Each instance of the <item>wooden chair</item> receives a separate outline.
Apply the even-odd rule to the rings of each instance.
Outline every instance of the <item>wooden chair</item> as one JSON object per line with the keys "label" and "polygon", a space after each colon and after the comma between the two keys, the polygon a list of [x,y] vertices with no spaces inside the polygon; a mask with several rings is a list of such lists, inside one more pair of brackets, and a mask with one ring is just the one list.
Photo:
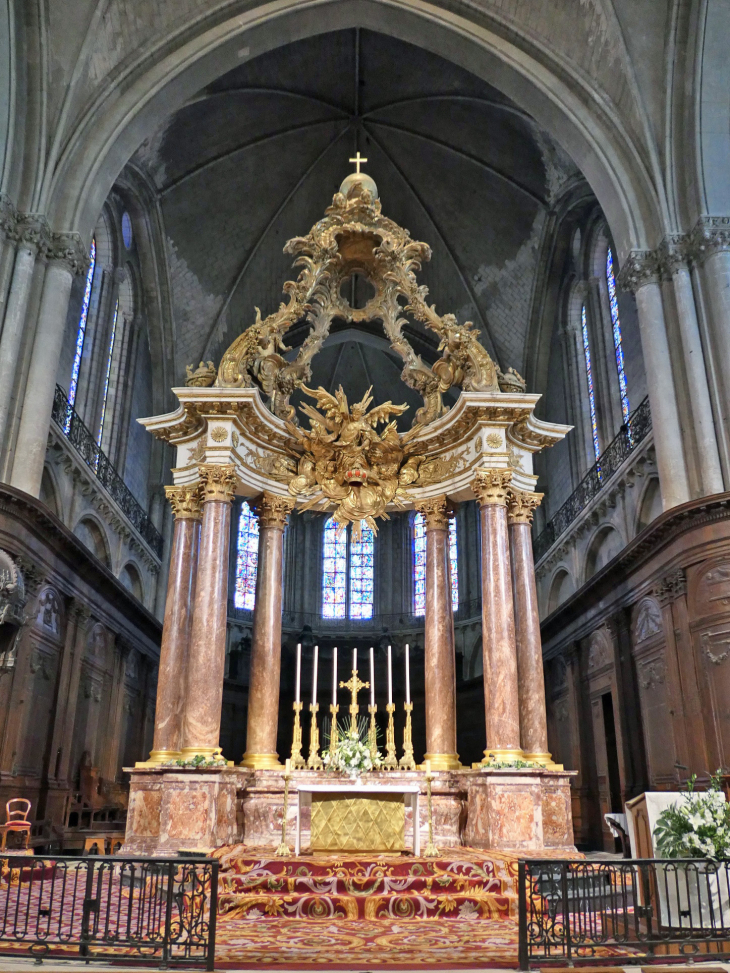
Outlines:
{"label": "wooden chair", "polygon": [[11,831],[24,833],[24,848],[28,848],[31,831],[31,823],[28,819],[31,807],[31,801],[23,798],[16,798],[8,801],[6,805],[6,823],[0,826],[1,837],[0,850],[6,850],[7,835]]}

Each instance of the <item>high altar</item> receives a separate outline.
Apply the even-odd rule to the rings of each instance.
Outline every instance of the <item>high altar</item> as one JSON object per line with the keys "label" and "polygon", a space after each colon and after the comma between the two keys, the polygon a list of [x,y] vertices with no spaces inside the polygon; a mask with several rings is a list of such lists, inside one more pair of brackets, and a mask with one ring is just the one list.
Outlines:
{"label": "high altar", "polygon": [[[159,671],[154,746],[148,761],[132,769],[125,853],[166,854],[239,842],[261,847],[279,844],[284,803],[283,768],[276,750],[281,654],[283,531],[291,510],[330,511],[339,524],[370,525],[398,508],[421,511],[426,523],[425,706],[427,754],[432,775],[433,829],[437,845],[522,850],[573,848],[569,773],[554,765],[548,752],[542,657],[531,540],[531,518],[539,501],[532,454],[561,440],[570,429],[535,418],[538,395],[527,394],[522,378],[511,369],[503,374],[480,343],[476,329],[430,307],[415,275],[431,250],[382,214],[375,183],[357,165],[310,234],[286,243],[301,273],[284,287],[289,302],[245,330],[224,354],[217,371],[211,362],[190,373],[187,386],[173,390],[180,404],[174,413],[141,421],[151,433],[176,447],[174,485],[166,489],[175,520]],[[481,506],[482,605],[486,742],[484,764],[462,768],[457,751],[454,632],[449,574],[448,527],[454,504],[474,497]],[[247,724],[247,748],[239,766],[223,761],[218,750],[225,659],[231,503],[236,493],[250,500],[260,525]],[[389,402],[372,405],[369,395],[351,406],[343,393],[308,389],[312,359],[321,348],[334,321],[378,321],[404,364],[401,379],[424,398],[409,430],[401,434],[390,417],[407,411]],[[403,333],[407,313],[437,334],[442,355],[431,367],[416,354]],[[397,768],[368,775],[368,781],[426,795],[425,774],[406,760]],[[308,764],[297,758],[289,783],[292,794],[329,782],[316,750]],[[368,278],[376,293],[363,309],[353,309],[341,294],[342,284],[355,273]],[[404,840],[415,847],[414,825],[427,840],[427,801],[416,799],[406,820]],[[311,329],[295,355],[283,344],[287,329],[305,320]],[[297,802],[289,796],[290,842],[301,827],[306,846],[309,822],[297,820]],[[298,389],[315,403],[300,408],[310,427],[300,426],[289,397]],[[452,387],[462,390],[454,406],[447,409],[442,397]],[[317,710],[310,715],[316,736]]]}

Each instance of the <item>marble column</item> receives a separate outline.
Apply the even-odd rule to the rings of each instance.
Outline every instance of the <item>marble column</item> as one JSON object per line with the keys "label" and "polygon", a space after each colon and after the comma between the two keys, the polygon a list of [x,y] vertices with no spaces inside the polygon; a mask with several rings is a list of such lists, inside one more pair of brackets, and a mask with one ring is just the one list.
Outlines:
{"label": "marble column", "polygon": [[259,523],[258,559],[249,684],[246,750],[242,759],[242,766],[257,768],[275,768],[280,765],[276,747],[278,720],[281,658],[281,634],[283,559],[283,535],[287,517],[293,507],[293,499],[265,492],[254,506]]}
{"label": "marble column", "polygon": [[153,748],[147,761],[140,766],[154,766],[179,757],[181,748],[182,714],[186,683],[192,621],[192,610],[195,598],[202,515],[199,485],[190,486],[167,486],[165,491],[174,515],[174,525],[158,674]]}
{"label": "marble column", "polygon": [[49,249],[49,261],[45,275],[30,365],[24,392],[23,403],[11,479],[13,486],[35,497],[39,495],[54,397],[58,365],[63,341],[71,287],[74,274],[82,273],[87,265],[87,257],[76,234],[55,234],[53,244]]}
{"label": "marble column", "polygon": [[520,740],[525,759],[547,766],[553,764],[548,750],[546,705],[540,626],[531,533],[533,515],[542,498],[542,494],[511,490],[508,500],[508,519],[510,539],[519,694]]}
{"label": "marble column", "polygon": [[478,470],[472,488],[480,504],[482,540],[482,622],[487,746],[484,757],[504,761],[521,758],[517,658],[507,514],[507,503],[512,472],[503,470]]}
{"label": "marble column", "polygon": [[425,665],[425,690],[426,752],[423,760],[430,760],[433,770],[449,770],[461,767],[456,749],[456,695],[455,650],[449,555],[449,517],[451,513],[447,497],[441,496],[422,503],[415,508],[424,516],[426,529]]}
{"label": "marble column", "polygon": [[234,464],[201,464],[199,468],[202,508],[202,524],[188,662],[182,721],[182,742],[181,755],[184,760],[190,760],[197,756],[212,757],[219,747],[227,626],[228,564],[230,537],[231,506],[236,484]]}

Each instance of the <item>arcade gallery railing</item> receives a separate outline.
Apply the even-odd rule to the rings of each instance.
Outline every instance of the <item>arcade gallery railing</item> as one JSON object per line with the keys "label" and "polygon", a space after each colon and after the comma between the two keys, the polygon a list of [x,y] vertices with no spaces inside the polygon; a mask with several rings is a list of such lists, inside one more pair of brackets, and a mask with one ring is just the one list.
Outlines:
{"label": "arcade gallery railing", "polygon": [[0,955],[21,957],[73,959],[76,955],[84,960],[128,963],[144,960],[144,965],[199,967],[214,970],[218,875],[219,861],[206,858],[168,859],[128,858],[124,857],[46,858],[4,854],[0,859]]}
{"label": "arcade gallery railing", "polygon": [[646,437],[653,427],[648,397],[646,397],[623,425],[614,439],[585,476],[575,490],[546,525],[534,541],[533,546],[535,563],[540,560],[580,514],[602,490],[628,457]]}
{"label": "arcade gallery railing", "polygon": [[52,417],[56,424],[85,462],[91,469],[122,511],[155,553],[161,559],[163,550],[163,539],[145,511],[133,495],[68,400],[65,392],[60,386],[56,386],[53,407]]}
{"label": "arcade gallery railing", "polygon": [[617,861],[555,860],[528,860],[518,862],[519,924],[519,968],[524,971],[547,963],[624,966],[635,963],[666,962],[669,957],[719,959],[730,956],[730,861],[701,859],[626,859]]}

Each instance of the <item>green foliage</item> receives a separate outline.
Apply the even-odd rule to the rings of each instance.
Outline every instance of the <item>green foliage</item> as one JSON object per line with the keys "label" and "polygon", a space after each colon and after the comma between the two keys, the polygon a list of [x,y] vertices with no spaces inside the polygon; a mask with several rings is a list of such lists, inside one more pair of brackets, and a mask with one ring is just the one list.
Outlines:
{"label": "green foliage", "polygon": [[730,856],[730,805],[725,800],[720,781],[721,772],[719,768],[716,774],[710,776],[710,789],[705,792],[694,792],[696,775],[691,775],[681,801],[675,803],[660,814],[653,833],[658,853],[663,857],[720,859]]}
{"label": "green foliage", "polygon": [[329,750],[324,755],[324,762],[326,770],[356,776],[382,767],[382,755],[377,751],[373,756],[364,733],[351,730],[349,726],[339,727],[339,737],[337,749],[333,755]]}

